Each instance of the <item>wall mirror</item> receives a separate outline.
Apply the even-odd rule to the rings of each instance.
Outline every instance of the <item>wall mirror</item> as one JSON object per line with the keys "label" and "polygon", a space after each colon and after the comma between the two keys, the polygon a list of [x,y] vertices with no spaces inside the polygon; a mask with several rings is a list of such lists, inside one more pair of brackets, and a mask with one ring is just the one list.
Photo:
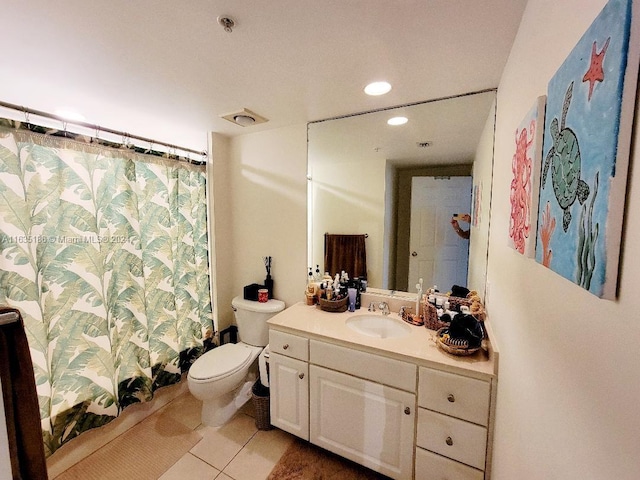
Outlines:
{"label": "wall mirror", "polygon": [[[324,270],[324,234],[366,234],[367,278],[370,288],[415,292],[412,276],[417,272],[410,264],[412,257],[420,257],[413,242],[420,237],[418,229],[427,230],[444,240],[461,242],[467,254],[464,265],[466,285],[484,296],[485,287],[492,177],[496,90],[489,90],[314,122],[308,124],[308,266]],[[441,208],[425,210],[431,217],[428,229],[415,220],[418,207],[412,205],[412,191],[415,198],[420,180],[427,179],[432,186],[459,182],[466,177],[466,211],[459,212],[460,206],[449,207],[451,198],[435,201]],[[471,231],[468,241],[457,236],[449,222],[453,213],[473,213],[471,225],[462,223],[462,227]],[[402,125],[390,125],[386,122],[392,117],[405,117],[408,121]],[[424,278],[425,288],[438,282],[438,278]],[[446,284],[439,285],[444,291],[452,286]],[[459,194],[448,195],[458,201]]]}

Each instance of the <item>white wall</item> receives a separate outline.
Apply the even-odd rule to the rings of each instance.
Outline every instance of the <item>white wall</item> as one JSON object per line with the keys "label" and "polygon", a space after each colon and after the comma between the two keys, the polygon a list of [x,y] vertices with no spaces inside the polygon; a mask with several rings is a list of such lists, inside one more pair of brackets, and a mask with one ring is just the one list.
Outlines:
{"label": "white wall", "polygon": [[217,269],[215,273],[218,293],[217,302],[220,330],[234,322],[230,303],[234,296],[243,294],[243,286],[253,283],[263,283],[266,273],[262,257],[273,256],[272,273],[274,281],[274,296],[289,306],[304,299],[306,276],[306,204],[307,200],[306,159],[306,124],[228,138],[218,137],[222,150],[219,157],[214,159],[214,183],[216,258]]}
{"label": "white wall", "polygon": [[488,310],[501,351],[494,451],[494,480],[562,479],[627,480],[640,478],[640,415],[637,408],[640,395],[640,293],[640,257],[635,250],[640,233],[640,177],[632,166],[640,152],[640,139],[633,140],[630,178],[621,263],[621,284],[617,301],[601,300],[507,247],[509,211],[509,187],[515,130],[538,96],[546,93],[547,83],[604,5],[605,0],[530,0],[499,86],[496,147],[490,241]]}
{"label": "white wall", "polygon": [[469,264],[467,285],[469,289],[478,291],[484,298],[484,290],[486,281],[487,251],[490,223],[491,192],[493,160],[495,115],[495,102],[488,116],[477,148],[475,153],[472,174],[474,188],[478,186],[480,193],[476,192],[480,196],[477,217],[477,225],[471,225],[471,231],[469,249]]}
{"label": "white wall", "polygon": [[[370,286],[381,288],[383,284],[382,271],[384,234],[385,190],[386,160],[363,152],[360,157],[356,156],[349,157],[348,161],[323,158],[316,158],[311,164],[313,215],[312,229],[313,245],[313,270],[318,264],[323,270],[324,262],[324,234],[369,234],[366,243],[367,267],[367,279]],[[354,277],[354,272],[347,272],[350,276]],[[333,275],[339,272],[329,272]]]}

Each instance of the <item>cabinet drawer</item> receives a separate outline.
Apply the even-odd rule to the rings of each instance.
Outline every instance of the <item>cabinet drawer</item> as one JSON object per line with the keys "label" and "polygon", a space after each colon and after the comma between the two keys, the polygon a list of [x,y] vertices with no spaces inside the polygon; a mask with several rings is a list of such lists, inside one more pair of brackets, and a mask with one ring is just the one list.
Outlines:
{"label": "cabinet drawer", "polygon": [[419,408],[418,416],[417,445],[424,448],[484,471],[485,464],[487,433],[486,428],[461,420],[424,409]]}
{"label": "cabinet drawer", "polygon": [[416,383],[416,366],[409,363],[335,345],[314,340],[310,340],[310,362],[325,367],[403,390],[415,393]]}
{"label": "cabinet drawer", "polygon": [[484,473],[481,471],[450,459],[422,449],[416,448],[415,473],[415,480],[484,480]]}
{"label": "cabinet drawer", "polygon": [[484,426],[488,425],[490,394],[490,382],[471,378],[423,367],[419,370],[419,379],[418,400],[419,406],[442,413],[464,419]]}
{"label": "cabinet drawer", "polygon": [[279,353],[283,355],[305,361],[308,361],[309,355],[308,339],[300,336],[274,330],[269,330],[269,347],[271,352]]}

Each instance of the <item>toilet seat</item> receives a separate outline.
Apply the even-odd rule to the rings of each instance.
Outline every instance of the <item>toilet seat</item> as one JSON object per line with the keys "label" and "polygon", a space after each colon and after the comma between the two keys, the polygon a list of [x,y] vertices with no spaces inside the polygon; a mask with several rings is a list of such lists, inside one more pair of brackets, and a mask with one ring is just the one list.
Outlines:
{"label": "toilet seat", "polygon": [[246,364],[252,360],[254,348],[242,343],[233,344],[229,343],[213,349],[199,357],[192,365],[189,370],[189,375],[193,380],[202,381],[210,381],[224,378],[233,374],[244,368]]}

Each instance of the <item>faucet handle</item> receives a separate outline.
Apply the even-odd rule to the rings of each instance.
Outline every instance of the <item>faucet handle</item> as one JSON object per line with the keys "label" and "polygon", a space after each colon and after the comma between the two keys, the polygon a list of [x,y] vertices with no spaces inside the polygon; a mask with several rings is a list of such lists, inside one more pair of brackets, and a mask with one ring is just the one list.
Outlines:
{"label": "faucet handle", "polygon": [[378,307],[381,311],[383,315],[389,315],[390,311],[387,302],[382,301],[378,306]]}
{"label": "faucet handle", "polygon": [[376,310],[376,307],[374,302],[370,302],[368,309],[368,311],[373,312],[377,311]]}

